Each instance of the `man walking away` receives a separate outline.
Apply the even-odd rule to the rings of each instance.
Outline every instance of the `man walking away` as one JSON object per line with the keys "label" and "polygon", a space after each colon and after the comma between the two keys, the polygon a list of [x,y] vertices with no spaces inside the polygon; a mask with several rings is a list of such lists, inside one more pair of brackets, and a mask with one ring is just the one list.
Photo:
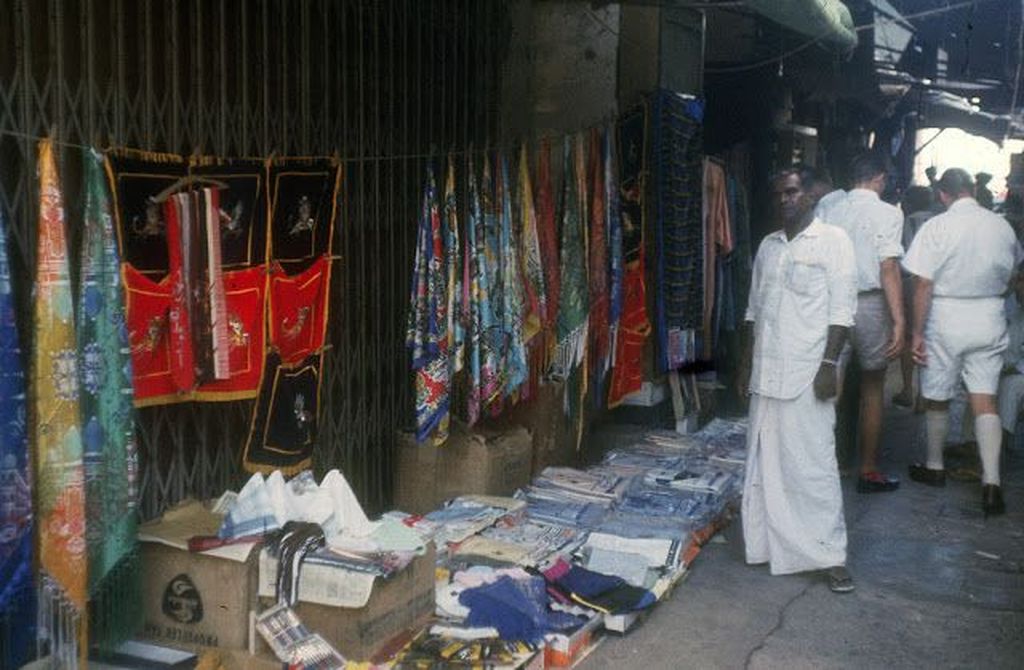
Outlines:
{"label": "man walking away", "polygon": [[946,171],[938,183],[940,197],[949,210],[924,223],[902,264],[915,276],[912,349],[915,362],[921,366],[922,393],[926,401],[927,462],[909,466],[910,478],[934,486],[945,486],[943,447],[948,427],[948,404],[960,375],[967,386],[982,466],[982,510],[986,516],[1005,513],[1005,506],[1000,486],[999,462],[1002,433],[997,408],[996,395],[1008,340],[1003,296],[1023,254],[1009,223],[980,206],[973,196],[974,186],[968,172],[955,168]]}
{"label": "man walking away", "polygon": [[844,231],[813,219],[811,187],[815,175],[806,169],[789,169],[774,180],[775,198],[783,229],[767,236],[761,244],[754,263],[750,298],[744,326],[744,350],[739,377],[740,392],[751,394],[748,452],[742,507],[742,523],[748,564],[770,563],[771,574],[785,574],[811,570],[827,570],[831,590],[849,593],[855,587],[845,566],[847,541],[834,438],[837,363],[856,309],[856,269],[852,245]]}
{"label": "man walking away", "polygon": [[853,187],[842,201],[833,207],[827,222],[843,229],[852,241],[856,259],[858,296],[855,323],[851,331],[852,354],[856,356],[861,372],[859,420],[860,474],[856,489],[862,493],[887,492],[899,487],[898,479],[879,473],[877,466],[877,454],[882,421],[884,384],[888,361],[898,356],[904,346],[905,318],[898,260],[902,255],[903,217],[898,208],[882,201],[879,196],[885,189],[887,168],[881,157],[875,154],[864,154],[854,159],[852,165]]}

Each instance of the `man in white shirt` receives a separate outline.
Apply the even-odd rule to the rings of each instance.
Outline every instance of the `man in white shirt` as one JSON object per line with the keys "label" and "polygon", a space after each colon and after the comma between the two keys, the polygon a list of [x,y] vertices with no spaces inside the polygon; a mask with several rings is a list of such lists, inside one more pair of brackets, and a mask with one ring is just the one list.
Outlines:
{"label": "man in white shirt", "polygon": [[898,356],[904,345],[905,321],[899,264],[902,254],[903,216],[898,208],[882,201],[879,196],[885,190],[887,169],[885,162],[875,154],[864,154],[855,158],[852,164],[853,188],[841,199],[834,202],[825,213],[825,222],[843,229],[852,241],[856,258],[858,299],[855,323],[850,334],[852,354],[856,356],[861,371],[859,420],[860,474],[856,489],[862,493],[886,492],[898,488],[899,480],[877,471],[877,454],[882,420],[884,383],[889,360]]}
{"label": "man in white shirt", "polygon": [[853,591],[853,583],[846,568],[846,534],[834,439],[837,364],[856,309],[856,267],[851,242],[842,230],[813,219],[811,188],[813,173],[802,168],[782,172],[774,182],[777,205],[784,229],[768,235],[761,244],[754,263],[750,298],[744,326],[744,348],[739,377],[740,393],[751,395],[747,461],[742,508],[742,519],[748,564],[769,563],[772,575],[814,570],[828,570],[830,588],[837,592]]}
{"label": "man in white shirt", "polygon": [[1003,296],[1023,256],[1011,226],[1001,217],[981,207],[973,197],[973,184],[969,173],[959,169],[947,169],[938,183],[939,196],[948,210],[923,224],[902,264],[915,276],[912,349],[915,362],[921,366],[922,394],[926,401],[927,463],[910,465],[911,479],[935,486],[945,486],[943,447],[948,427],[948,406],[959,376],[964,379],[974,417],[974,429],[982,465],[982,508],[985,516],[1005,513],[1005,506],[1000,486],[999,460],[1002,435],[996,396],[1008,339]]}

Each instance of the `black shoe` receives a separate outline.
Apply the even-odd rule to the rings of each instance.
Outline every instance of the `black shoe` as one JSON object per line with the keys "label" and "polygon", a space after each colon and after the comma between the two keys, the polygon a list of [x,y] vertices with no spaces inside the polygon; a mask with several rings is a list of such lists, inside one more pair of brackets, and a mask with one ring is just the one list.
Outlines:
{"label": "black shoe", "polygon": [[862,493],[889,492],[899,488],[900,483],[897,478],[888,476],[876,471],[869,473],[860,475],[857,484],[857,492]]}
{"label": "black shoe", "polygon": [[908,469],[910,478],[914,481],[928,485],[938,487],[944,487],[946,483],[946,474],[944,469],[937,470],[928,468],[921,464],[911,464]]}
{"label": "black shoe", "polygon": [[982,508],[985,518],[1004,514],[1006,510],[1000,486],[996,485],[983,485],[982,490]]}
{"label": "black shoe", "polygon": [[848,593],[855,590],[855,586],[849,572],[845,566],[836,566],[827,570],[827,577],[830,590],[836,593]]}

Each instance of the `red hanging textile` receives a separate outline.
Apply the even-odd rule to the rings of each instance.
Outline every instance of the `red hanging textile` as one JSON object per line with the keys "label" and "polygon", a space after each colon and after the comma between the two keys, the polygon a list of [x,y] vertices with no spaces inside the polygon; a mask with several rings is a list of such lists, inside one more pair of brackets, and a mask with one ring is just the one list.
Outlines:
{"label": "red hanging textile", "polygon": [[271,344],[280,353],[282,365],[289,366],[297,364],[323,347],[325,341],[327,318],[327,300],[330,276],[330,259],[325,255],[316,260],[309,268],[294,276],[286,276],[280,268],[270,276],[270,330]]}

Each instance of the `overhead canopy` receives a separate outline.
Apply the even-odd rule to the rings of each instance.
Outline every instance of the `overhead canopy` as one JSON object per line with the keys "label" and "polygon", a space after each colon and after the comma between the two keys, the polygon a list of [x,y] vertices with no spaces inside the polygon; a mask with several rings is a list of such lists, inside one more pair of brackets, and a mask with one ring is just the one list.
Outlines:
{"label": "overhead canopy", "polygon": [[856,47],[858,38],[850,12],[844,3],[837,0],[747,0],[745,4],[748,8],[781,25],[831,46],[843,54],[849,54]]}

